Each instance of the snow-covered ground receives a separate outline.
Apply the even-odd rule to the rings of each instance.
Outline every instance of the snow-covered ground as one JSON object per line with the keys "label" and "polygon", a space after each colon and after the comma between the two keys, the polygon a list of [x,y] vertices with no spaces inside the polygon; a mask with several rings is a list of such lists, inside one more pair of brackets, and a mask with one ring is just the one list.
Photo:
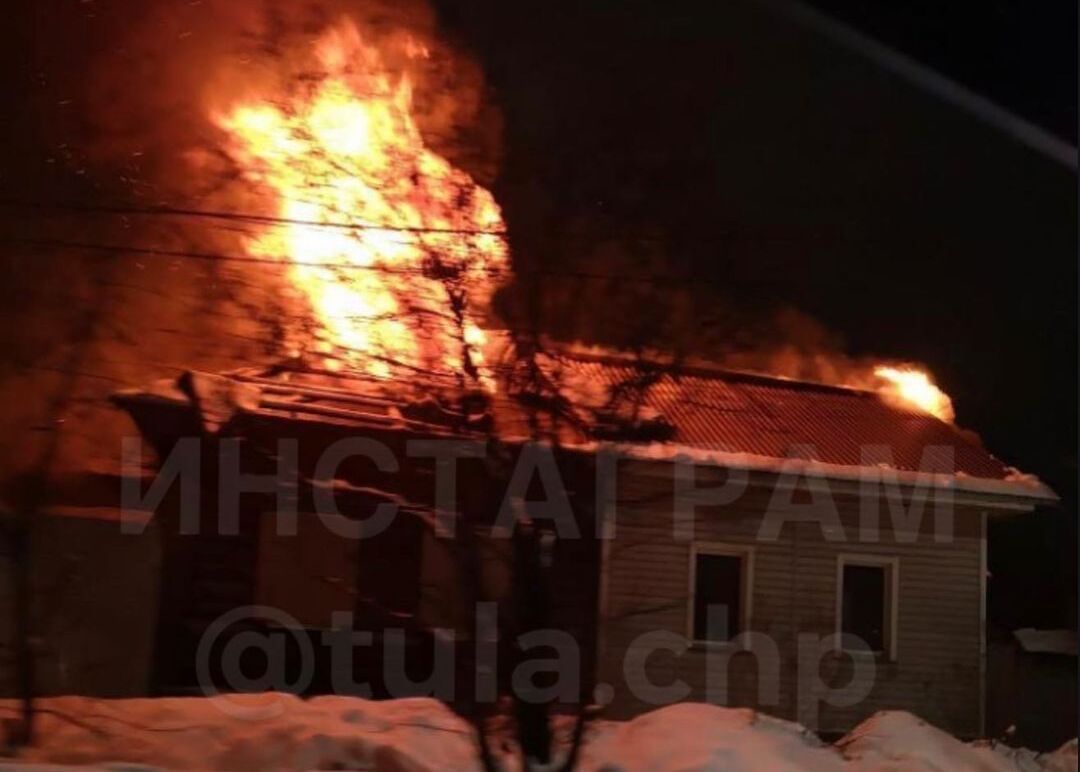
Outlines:
{"label": "snow-covered ground", "polygon": [[[109,700],[69,697],[40,700],[37,746],[0,765],[0,769],[59,769],[77,765],[110,770],[160,769],[273,770],[356,769],[389,772],[478,769],[472,731],[465,722],[435,700],[413,699],[379,702],[332,696],[304,700],[288,695],[272,694],[188,698]],[[884,712],[874,715],[833,746],[825,744],[801,726],[747,710],[688,703],[665,707],[627,722],[594,722],[590,727],[579,768],[596,772],[624,770],[748,770],[833,772],[1061,772],[1078,769],[1076,741],[1051,754],[1039,754],[985,743],[965,744],[905,712]],[[495,750],[508,772],[517,769],[504,739],[498,739]],[[0,701],[0,720],[7,722],[17,714],[14,703]]]}

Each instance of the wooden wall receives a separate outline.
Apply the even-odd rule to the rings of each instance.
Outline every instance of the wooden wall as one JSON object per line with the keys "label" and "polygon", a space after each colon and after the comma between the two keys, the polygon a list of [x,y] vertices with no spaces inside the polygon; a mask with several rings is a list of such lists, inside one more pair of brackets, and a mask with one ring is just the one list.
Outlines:
{"label": "wooden wall", "polygon": [[[848,707],[818,706],[818,730],[825,732],[842,732],[880,709],[906,709],[939,726],[964,736],[980,732],[981,586],[982,512],[969,506],[955,505],[953,534],[946,544],[934,541],[932,509],[928,507],[918,534],[892,529],[887,508],[882,509],[880,540],[861,542],[856,527],[860,507],[855,492],[835,486],[832,496],[843,531],[831,542],[818,522],[793,522],[793,510],[774,541],[760,538],[759,529],[772,497],[771,489],[751,487],[732,505],[699,508],[694,519],[693,540],[749,546],[753,551],[752,612],[749,628],[774,640],[779,657],[779,693],[773,705],[768,694],[758,694],[755,656],[768,656],[767,645],[733,655],[730,660],[728,702],[811,723],[816,698],[799,694],[797,634],[825,637],[836,631],[838,558],[842,554],[897,557],[899,577],[898,636],[895,662],[876,659],[873,685],[867,697]],[[671,471],[656,463],[632,462],[620,477],[615,539],[607,546],[607,585],[602,602],[602,678],[615,686],[614,715],[632,715],[651,707],[632,695],[623,675],[623,660],[641,634],[659,629],[687,635],[691,542],[674,538],[670,503]],[[665,684],[681,679],[691,687],[690,699],[705,699],[705,649],[695,646],[681,654],[657,651],[645,663],[651,681]],[[850,658],[828,654],[821,659],[822,681],[840,686],[850,678]],[[807,504],[807,517],[816,511],[806,495],[780,493],[778,499]]]}

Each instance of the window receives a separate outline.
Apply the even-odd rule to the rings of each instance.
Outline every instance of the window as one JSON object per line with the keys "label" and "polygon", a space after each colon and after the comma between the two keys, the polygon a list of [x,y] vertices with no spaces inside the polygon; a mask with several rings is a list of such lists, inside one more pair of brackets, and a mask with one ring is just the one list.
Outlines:
{"label": "window", "polygon": [[689,626],[691,639],[702,642],[727,642],[746,630],[750,616],[752,564],[752,551],[745,547],[718,545],[694,545],[691,556]]}
{"label": "window", "polygon": [[839,633],[857,637],[873,652],[894,660],[896,648],[897,590],[898,559],[872,556],[840,556],[838,568],[837,618]]}

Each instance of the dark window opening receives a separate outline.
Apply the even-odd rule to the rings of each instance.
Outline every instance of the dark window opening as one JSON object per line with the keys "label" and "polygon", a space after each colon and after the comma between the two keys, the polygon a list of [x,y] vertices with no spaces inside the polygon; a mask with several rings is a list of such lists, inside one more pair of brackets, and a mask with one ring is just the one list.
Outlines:
{"label": "dark window opening", "polygon": [[888,638],[888,579],[885,566],[844,565],[842,579],[842,601],[841,632],[858,637],[874,652],[886,652]]}
{"label": "dark window opening", "polygon": [[[742,632],[741,625],[743,582],[743,557],[736,555],[700,554],[695,555],[695,577],[693,615],[693,639],[703,641],[728,641]],[[709,623],[709,610],[712,606],[712,630]]]}

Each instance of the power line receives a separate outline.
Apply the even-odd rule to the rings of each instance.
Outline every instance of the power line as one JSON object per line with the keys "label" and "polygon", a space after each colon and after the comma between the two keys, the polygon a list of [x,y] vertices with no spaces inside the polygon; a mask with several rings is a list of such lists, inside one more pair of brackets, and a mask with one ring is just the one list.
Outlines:
{"label": "power line", "polygon": [[[422,267],[389,266],[382,264],[333,263],[269,257],[265,258],[247,255],[234,255],[208,251],[198,251],[54,239],[10,237],[0,239],[0,243],[48,248],[64,248],[106,253],[165,258],[184,258],[215,262],[279,266],[283,268],[297,266],[349,271],[371,271],[394,275],[413,275],[438,281],[437,277],[433,277]],[[468,270],[508,279],[517,276],[542,276],[560,279],[573,279],[651,285],[678,285],[682,284],[731,286],[730,280],[698,275],[683,276],[666,274],[645,275],[606,273],[568,269],[547,269],[530,267],[514,268],[501,268],[493,266],[468,266]],[[774,285],[780,282],[760,280],[754,283]],[[740,279],[739,285],[745,287],[748,282]]]}
{"label": "power line", "polygon": [[181,208],[162,206],[137,207],[132,205],[93,205],[72,203],[23,201],[12,199],[1,199],[0,206],[5,208],[139,216],[146,215],[159,215],[179,217],[190,217],[247,222],[270,225],[293,225],[334,229],[442,235],[494,236],[504,237],[508,235],[507,230],[487,230],[414,226],[395,226],[372,223],[310,220],[249,213]]}
{"label": "power line", "polygon": [[[377,264],[365,265],[354,263],[330,263],[314,261],[301,261],[284,258],[280,258],[233,255],[214,252],[168,249],[117,244],[105,244],[57,239],[41,239],[18,237],[0,239],[0,243],[17,244],[44,247],[77,249],[89,251],[171,258],[185,258],[201,260],[278,266],[283,267],[299,266],[346,270],[368,270],[391,274],[400,274],[426,276],[424,269],[419,267],[400,267]],[[500,269],[490,267],[478,269],[490,273],[505,273]]]}
{"label": "power line", "polygon": [[[66,212],[126,216],[162,216],[182,218],[209,219],[273,226],[298,226],[359,231],[439,235],[492,236],[506,239],[511,235],[508,230],[486,230],[416,226],[398,226],[374,223],[309,220],[245,212],[210,210],[160,205],[139,206],[132,204],[86,204],[82,203],[0,198],[0,208],[49,212]],[[628,234],[625,229],[619,229],[613,234],[625,240],[646,243],[665,243],[669,240],[663,236],[638,233]],[[704,234],[694,235],[699,241],[703,236],[736,237],[741,231],[723,230],[713,224],[704,227]],[[779,237],[770,232],[765,240],[776,242],[794,241],[795,237]],[[590,232],[608,235],[606,230],[593,228]],[[808,234],[800,233],[797,240],[806,241]]]}

